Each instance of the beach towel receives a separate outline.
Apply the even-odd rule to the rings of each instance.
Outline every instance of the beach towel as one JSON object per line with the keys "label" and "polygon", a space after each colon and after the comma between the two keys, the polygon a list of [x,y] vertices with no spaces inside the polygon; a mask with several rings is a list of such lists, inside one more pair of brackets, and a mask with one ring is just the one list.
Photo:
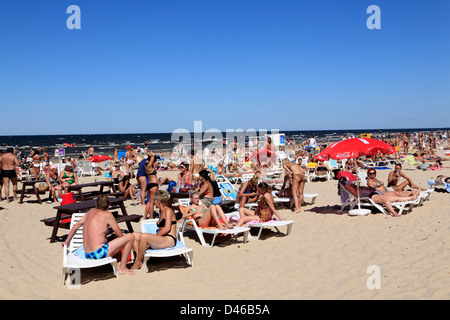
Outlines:
{"label": "beach towel", "polygon": [[375,167],[375,169],[380,170],[387,170],[391,168],[384,166],[382,167]]}

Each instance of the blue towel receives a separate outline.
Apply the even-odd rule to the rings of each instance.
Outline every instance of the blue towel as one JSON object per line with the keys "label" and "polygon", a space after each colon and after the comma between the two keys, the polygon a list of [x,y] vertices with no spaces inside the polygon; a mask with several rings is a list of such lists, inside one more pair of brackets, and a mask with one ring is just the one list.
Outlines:
{"label": "blue towel", "polygon": [[444,183],[446,191],[449,192],[450,192],[450,183]]}
{"label": "blue towel", "polygon": [[[156,234],[159,228],[157,227],[155,223],[149,223],[144,226],[144,233]],[[177,239],[176,244],[174,247],[172,247],[161,249],[148,249],[154,251],[164,250],[168,250],[173,249],[180,248],[185,246],[184,243],[178,240]]]}
{"label": "blue towel", "polygon": [[156,234],[158,230],[158,228],[156,224],[157,223],[147,223],[149,224],[145,224],[144,229],[144,233]]}
{"label": "blue towel", "polygon": [[80,247],[73,252],[73,254],[81,258],[85,259],[85,252],[82,244]]}
{"label": "blue towel", "polygon": [[385,166],[383,167],[375,167],[375,169],[380,170],[386,170],[391,168]]}

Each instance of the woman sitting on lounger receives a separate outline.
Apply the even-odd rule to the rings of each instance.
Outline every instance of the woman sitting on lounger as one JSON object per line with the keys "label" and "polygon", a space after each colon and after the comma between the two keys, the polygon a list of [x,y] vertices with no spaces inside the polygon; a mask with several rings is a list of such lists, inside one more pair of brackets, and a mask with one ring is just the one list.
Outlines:
{"label": "woman sitting on lounger", "polygon": [[390,194],[399,196],[404,197],[408,197],[413,195],[414,193],[411,191],[403,191],[387,190],[387,189],[384,185],[384,183],[376,178],[376,170],[373,168],[369,168],[367,172],[368,177],[367,182],[367,186],[381,192],[381,193],[386,194]]}
{"label": "woman sitting on lounger", "polygon": [[[393,208],[391,202],[400,202],[407,201],[416,200],[420,193],[420,190],[416,190],[411,196],[405,197],[399,196],[394,193],[383,193],[372,188],[368,187],[359,188],[359,197],[363,198],[366,197],[371,198],[375,203],[384,205],[388,211],[392,215],[396,217],[400,216]],[[353,195],[358,198],[358,188],[353,184],[345,184],[345,188]]]}
{"label": "woman sitting on lounger", "polygon": [[282,218],[275,208],[274,202],[272,194],[272,190],[266,183],[262,182],[258,184],[258,206],[255,211],[242,207],[239,208],[240,219],[236,225],[238,227],[243,225],[253,220],[258,221],[266,222],[271,220],[273,215],[277,216],[278,220],[286,220]]}
{"label": "woman sitting on lounger", "polygon": [[258,199],[257,187],[258,183],[258,178],[255,174],[250,180],[246,181],[241,185],[236,198],[236,201],[239,202],[240,207],[244,207],[246,203],[253,203],[257,201]]}
{"label": "woman sitting on lounger", "polygon": [[159,221],[157,223],[158,230],[156,234],[134,232],[135,240],[133,249],[137,254],[134,264],[130,269],[139,269],[142,265],[145,252],[148,248],[155,249],[163,249],[173,247],[175,246],[177,242],[176,238],[177,228],[177,223],[174,211],[168,206],[169,199],[170,197],[167,191],[158,190],[155,195],[155,204],[160,211]]}
{"label": "woman sitting on lounger", "polygon": [[222,230],[230,228],[234,228],[228,223],[228,220],[224,213],[222,209],[219,205],[211,205],[208,209],[204,203],[200,203],[200,196],[199,192],[195,191],[190,195],[190,197],[192,204],[186,207],[185,211],[181,218],[185,219],[191,217],[196,221],[198,227],[203,227],[216,226]]}

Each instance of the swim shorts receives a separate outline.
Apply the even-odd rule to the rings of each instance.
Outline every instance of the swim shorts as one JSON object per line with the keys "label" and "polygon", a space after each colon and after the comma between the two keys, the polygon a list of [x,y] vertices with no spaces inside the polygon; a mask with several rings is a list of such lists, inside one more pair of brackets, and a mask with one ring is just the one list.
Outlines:
{"label": "swim shorts", "polygon": [[104,245],[95,251],[90,253],[86,252],[85,253],[85,258],[88,259],[101,259],[106,258],[108,253],[109,245],[110,244],[106,243]]}

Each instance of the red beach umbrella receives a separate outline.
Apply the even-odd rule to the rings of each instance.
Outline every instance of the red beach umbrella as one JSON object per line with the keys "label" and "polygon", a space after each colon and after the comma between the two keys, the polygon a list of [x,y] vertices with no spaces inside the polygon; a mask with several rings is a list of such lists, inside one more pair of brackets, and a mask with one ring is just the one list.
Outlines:
{"label": "red beach umbrella", "polygon": [[[342,140],[335,143],[324,149],[322,152],[315,156],[316,159],[324,161],[331,159],[337,160],[342,159],[356,158],[360,156],[370,156],[375,155],[379,152],[386,154],[395,153],[395,148],[388,144],[376,139],[364,138],[352,138],[350,139]],[[361,209],[359,191],[359,181],[358,184],[358,209],[349,210],[349,214],[354,215],[365,215],[371,211],[367,209]]]}
{"label": "red beach umbrella", "polygon": [[337,160],[342,159],[356,158],[360,156],[370,156],[375,155],[379,152],[386,154],[390,154],[395,152],[395,148],[390,145],[386,143],[376,139],[364,138],[352,138],[350,139],[342,140],[332,144],[314,157],[318,160],[327,161],[325,160],[333,159]]}
{"label": "red beach umbrella", "polygon": [[104,155],[96,155],[88,159],[91,162],[100,162],[110,160],[112,160],[112,158],[108,156]]}
{"label": "red beach umbrella", "polygon": [[253,151],[248,157],[246,160],[247,161],[255,159],[257,160],[259,165],[261,162],[262,161],[266,161],[269,157],[273,163],[276,163],[276,157],[275,153],[265,148],[262,149]]}

